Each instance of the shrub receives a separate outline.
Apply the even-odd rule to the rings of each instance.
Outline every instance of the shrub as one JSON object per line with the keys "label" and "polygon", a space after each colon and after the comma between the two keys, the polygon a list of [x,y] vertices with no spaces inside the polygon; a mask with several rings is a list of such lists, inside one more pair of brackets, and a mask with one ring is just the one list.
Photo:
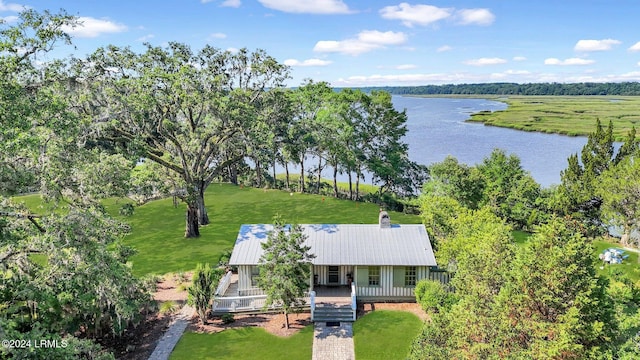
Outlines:
{"label": "shrub", "polygon": [[163,302],[162,302],[159,308],[159,313],[164,315],[167,314],[171,314],[177,311],[177,303],[174,301],[165,301]]}
{"label": "shrub", "polygon": [[229,324],[235,322],[234,315],[230,313],[224,313],[221,317],[222,322],[225,324]]}
{"label": "shrub", "polygon": [[433,311],[437,312],[441,309],[448,309],[455,301],[454,295],[448,292],[443,284],[438,281],[424,279],[419,281],[416,285],[415,290],[416,301],[418,302],[425,311]]}
{"label": "shrub", "polygon": [[127,216],[128,217],[133,215],[134,213],[134,208],[133,204],[129,203],[126,203],[121,206],[119,210],[119,214],[123,216]]}
{"label": "shrub", "polygon": [[208,264],[197,263],[195,273],[194,271],[192,284],[188,289],[188,303],[196,308],[196,310],[200,319],[203,324],[207,324],[206,313],[209,308],[210,303],[213,298],[216,287],[223,272],[218,269],[214,269]]}

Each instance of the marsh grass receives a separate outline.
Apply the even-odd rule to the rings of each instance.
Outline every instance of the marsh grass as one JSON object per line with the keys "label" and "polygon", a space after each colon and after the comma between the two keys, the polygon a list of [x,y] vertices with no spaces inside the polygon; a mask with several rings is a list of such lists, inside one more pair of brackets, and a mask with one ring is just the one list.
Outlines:
{"label": "marsh grass", "polygon": [[483,112],[472,115],[470,122],[481,122],[488,125],[510,128],[519,130],[561,134],[571,136],[586,136],[595,130],[596,119],[600,119],[605,127],[611,119],[614,126],[614,135],[617,141],[623,141],[629,130],[640,123],[640,97],[626,96],[513,96],[497,98],[489,96],[487,98],[505,102],[508,106],[507,110],[491,112]]}

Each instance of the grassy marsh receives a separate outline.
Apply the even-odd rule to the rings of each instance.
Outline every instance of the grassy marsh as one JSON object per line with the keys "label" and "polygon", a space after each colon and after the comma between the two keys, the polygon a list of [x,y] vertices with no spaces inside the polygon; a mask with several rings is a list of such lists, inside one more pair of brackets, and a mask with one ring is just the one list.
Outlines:
{"label": "grassy marsh", "polygon": [[488,125],[511,128],[518,130],[561,134],[571,136],[585,136],[594,131],[597,118],[606,126],[611,119],[614,126],[614,135],[617,141],[622,141],[632,126],[638,127],[640,123],[640,97],[626,96],[510,96],[506,97],[486,96],[485,98],[506,102],[508,106],[507,110],[493,112],[485,111],[473,115],[468,121],[475,122],[481,122]]}

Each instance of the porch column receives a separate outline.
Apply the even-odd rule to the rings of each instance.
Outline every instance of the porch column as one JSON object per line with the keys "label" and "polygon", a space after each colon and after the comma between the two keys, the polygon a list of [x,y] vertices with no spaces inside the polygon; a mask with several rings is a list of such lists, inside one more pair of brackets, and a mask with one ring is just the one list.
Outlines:
{"label": "porch column", "polygon": [[314,266],[312,263],[310,266],[310,277],[309,281],[310,287],[309,286],[310,291],[313,291],[314,289],[314,273],[315,271]]}

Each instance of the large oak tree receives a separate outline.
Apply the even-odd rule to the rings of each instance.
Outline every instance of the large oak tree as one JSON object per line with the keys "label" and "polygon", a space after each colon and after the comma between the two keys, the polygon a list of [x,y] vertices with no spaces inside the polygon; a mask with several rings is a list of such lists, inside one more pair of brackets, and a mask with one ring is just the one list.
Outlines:
{"label": "large oak tree", "polygon": [[199,226],[209,222],[204,200],[204,191],[228,166],[242,160],[247,154],[245,143],[237,138],[244,136],[243,129],[250,128],[258,118],[265,95],[270,90],[281,86],[288,75],[288,69],[261,50],[250,52],[244,49],[234,53],[207,46],[196,52],[184,44],[172,42],[165,48],[148,45],[145,53],[135,53],[131,49],[112,46],[99,49],[84,60],[76,61],[72,77],[77,96],[77,109],[91,125],[92,135],[96,144],[116,151],[151,160],[174,172],[182,179],[184,188],[178,195],[187,204],[185,237],[199,237]]}

